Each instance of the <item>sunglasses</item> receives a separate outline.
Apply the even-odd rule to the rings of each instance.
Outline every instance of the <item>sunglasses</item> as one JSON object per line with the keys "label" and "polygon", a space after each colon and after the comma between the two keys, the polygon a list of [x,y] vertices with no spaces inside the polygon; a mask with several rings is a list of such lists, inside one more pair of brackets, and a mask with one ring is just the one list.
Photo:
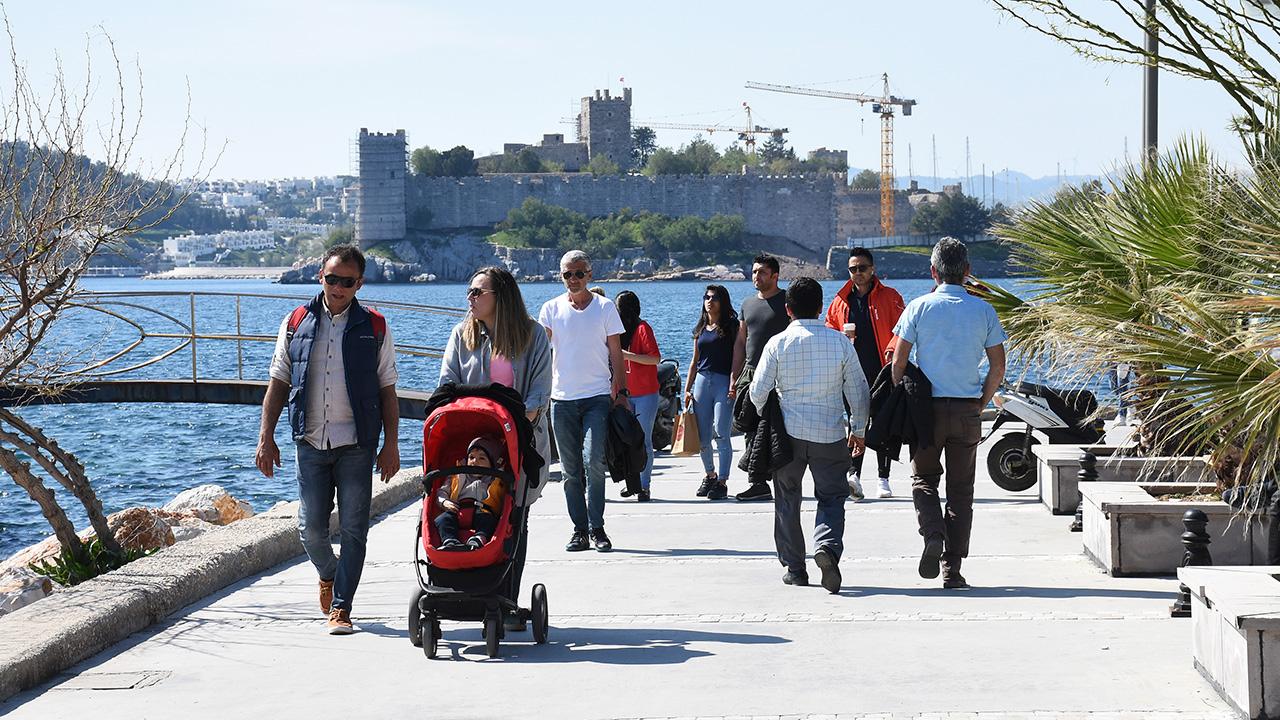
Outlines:
{"label": "sunglasses", "polygon": [[871,265],[857,264],[859,265],[850,265],[848,268],[850,274],[858,273],[863,272],[867,272],[871,270],[873,266]]}
{"label": "sunglasses", "polygon": [[562,272],[562,278],[567,279],[574,278],[581,279],[585,278],[589,271],[576,270],[578,271],[566,271]]}
{"label": "sunglasses", "polygon": [[326,274],[323,278],[326,284],[331,285],[340,285],[344,288],[353,288],[359,279],[357,278],[350,277],[333,274]]}
{"label": "sunglasses", "polygon": [[469,287],[466,292],[466,296],[469,298],[475,298],[485,294],[490,294],[496,292],[492,290],[487,290],[477,287]]}
{"label": "sunglasses", "polygon": [[710,294],[706,294],[703,299],[706,301],[719,301],[718,295]]}

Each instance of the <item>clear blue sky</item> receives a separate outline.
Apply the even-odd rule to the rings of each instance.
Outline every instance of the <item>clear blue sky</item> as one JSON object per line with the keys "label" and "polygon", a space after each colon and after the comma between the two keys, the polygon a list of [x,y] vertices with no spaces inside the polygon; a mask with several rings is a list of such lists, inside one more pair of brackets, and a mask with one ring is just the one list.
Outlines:
{"label": "clear blue sky", "polygon": [[[605,86],[620,94],[621,78],[634,90],[633,117],[676,122],[739,121],[742,101],[751,103],[759,124],[789,127],[797,151],[824,147],[847,149],[853,166],[878,167],[879,120],[869,109],[849,102],[745,90],[745,80],[811,85],[856,92],[876,92],[880,73],[889,72],[893,93],[919,101],[912,117],[896,119],[897,175],[907,177],[909,144],[915,176],[932,174],[931,137],[936,136],[939,175],[965,175],[965,138],[969,137],[973,173],[1010,168],[1037,175],[1106,173],[1122,160],[1126,140],[1134,157],[1141,139],[1141,71],[1137,67],[1091,63],[1003,16],[986,0],[809,2],[500,2],[330,1],[68,2],[16,2],[6,5],[19,53],[37,86],[47,86],[57,51],[74,77],[83,65],[86,36],[105,28],[125,62],[139,66],[144,78],[145,118],[139,152],[156,163],[176,144],[190,84],[192,118],[224,152],[212,175],[227,178],[332,175],[350,171],[349,144],[362,126],[379,132],[405,128],[413,146],[465,144],[481,154],[500,150],[503,142],[534,142],[545,132],[573,132],[558,121],[575,113],[579,98]],[[1161,86],[1161,145],[1187,132],[1201,134],[1230,161],[1239,159],[1237,144],[1226,128],[1231,108],[1215,88],[1164,74]],[[107,68],[101,40],[92,41],[99,84]],[[685,143],[690,133],[659,132],[660,145]],[[94,88],[99,99],[110,94],[109,84]]]}

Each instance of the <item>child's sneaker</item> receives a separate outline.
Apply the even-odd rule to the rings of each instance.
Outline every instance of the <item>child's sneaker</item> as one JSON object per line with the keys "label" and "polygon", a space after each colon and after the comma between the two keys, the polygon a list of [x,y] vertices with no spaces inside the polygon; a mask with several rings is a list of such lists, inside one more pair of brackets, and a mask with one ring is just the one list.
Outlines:
{"label": "child's sneaker", "polygon": [[463,550],[465,547],[461,541],[455,538],[448,538],[439,545],[437,549],[441,551],[456,551]]}
{"label": "child's sneaker", "polygon": [[466,542],[466,548],[469,550],[479,550],[485,543],[485,538],[481,535],[474,535]]}

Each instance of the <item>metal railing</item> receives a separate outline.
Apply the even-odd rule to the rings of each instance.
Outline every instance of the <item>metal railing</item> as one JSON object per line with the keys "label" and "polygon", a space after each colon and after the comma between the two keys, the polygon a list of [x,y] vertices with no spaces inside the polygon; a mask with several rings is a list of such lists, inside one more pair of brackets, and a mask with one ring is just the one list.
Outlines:
{"label": "metal railing", "polygon": [[[244,306],[247,301],[290,301],[300,304],[309,302],[314,296],[304,296],[245,293],[174,291],[120,291],[86,293],[68,306],[106,315],[132,327],[138,336],[102,357],[88,359],[62,370],[55,379],[76,380],[102,379],[127,374],[157,364],[186,350],[190,353],[191,382],[200,382],[197,341],[232,342],[236,344],[236,379],[244,380],[244,343],[276,343],[277,334],[251,334],[244,331]],[[235,332],[201,332],[198,299],[213,298],[234,301]],[[465,310],[440,306],[378,300],[365,303],[377,308],[402,313],[418,313],[445,316],[456,320],[465,316]],[[397,355],[426,358],[441,358],[444,349],[406,342],[399,336],[394,342]],[[131,356],[149,340],[173,341],[173,346],[135,361]],[[162,309],[145,301],[158,299],[177,300],[186,312],[175,312],[173,308]],[[164,330],[151,329],[143,317],[162,320],[173,326]]]}

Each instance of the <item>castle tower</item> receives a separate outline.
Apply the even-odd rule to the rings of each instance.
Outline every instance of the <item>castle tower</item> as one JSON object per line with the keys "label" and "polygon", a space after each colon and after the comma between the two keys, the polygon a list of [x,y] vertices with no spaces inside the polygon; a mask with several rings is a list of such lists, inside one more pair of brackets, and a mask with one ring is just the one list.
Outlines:
{"label": "castle tower", "polygon": [[579,118],[579,141],[587,144],[588,158],[595,158],[598,154],[604,156],[624,170],[630,169],[633,164],[631,155],[632,143],[631,111],[632,93],[631,88],[624,88],[622,98],[611,97],[609,90],[596,90],[594,96],[582,97]]}
{"label": "castle tower", "polygon": [[358,205],[355,222],[355,238],[360,247],[365,248],[380,242],[403,240],[406,235],[406,197],[407,141],[403,128],[393,133],[369,133],[367,128],[361,128],[358,143]]}

